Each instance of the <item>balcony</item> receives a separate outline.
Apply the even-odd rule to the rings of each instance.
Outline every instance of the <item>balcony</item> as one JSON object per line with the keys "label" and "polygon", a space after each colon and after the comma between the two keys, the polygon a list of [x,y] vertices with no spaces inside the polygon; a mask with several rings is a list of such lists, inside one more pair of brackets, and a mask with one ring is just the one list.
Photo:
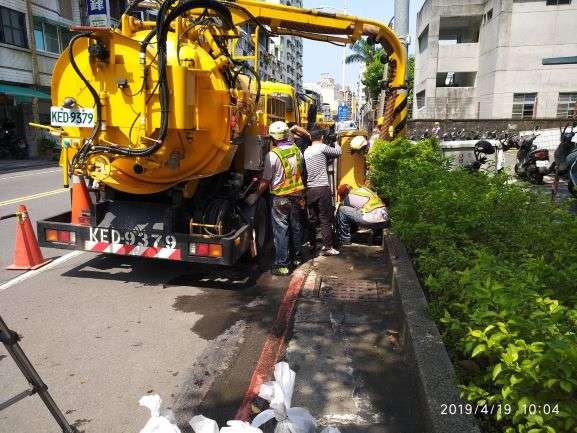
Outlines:
{"label": "balcony", "polygon": [[438,65],[438,72],[466,72],[477,71],[479,66],[479,43],[469,43],[443,44],[439,40]]}

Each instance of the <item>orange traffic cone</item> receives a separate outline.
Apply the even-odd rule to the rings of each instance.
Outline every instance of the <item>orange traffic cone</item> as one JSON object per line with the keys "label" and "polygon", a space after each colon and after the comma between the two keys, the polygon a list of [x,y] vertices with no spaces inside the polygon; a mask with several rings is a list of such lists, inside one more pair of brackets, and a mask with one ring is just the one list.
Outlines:
{"label": "orange traffic cone", "polygon": [[29,270],[36,269],[50,262],[50,259],[45,260],[41,252],[31,223],[28,214],[26,207],[23,205],[18,205],[18,219],[16,235],[14,258],[14,263],[6,268],[9,270]]}
{"label": "orange traffic cone", "polygon": [[73,176],[72,195],[72,199],[71,224],[90,225],[91,203],[89,192],[83,177],[79,176]]}

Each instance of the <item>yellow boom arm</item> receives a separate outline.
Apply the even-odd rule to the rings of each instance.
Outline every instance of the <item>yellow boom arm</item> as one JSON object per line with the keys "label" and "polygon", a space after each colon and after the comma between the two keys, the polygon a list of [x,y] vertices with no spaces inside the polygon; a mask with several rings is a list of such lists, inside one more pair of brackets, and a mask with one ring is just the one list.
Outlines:
{"label": "yellow boom arm", "polygon": [[386,84],[385,117],[385,129],[391,138],[400,135],[404,135],[407,117],[407,100],[405,75],[407,64],[407,60],[404,48],[401,42],[390,28],[378,22],[348,15],[267,3],[248,0],[239,0],[235,2],[222,1],[230,7],[235,25],[239,25],[247,21],[247,12],[261,23],[270,27],[273,33],[281,35],[291,35],[319,41],[338,43],[353,43],[364,36],[382,45],[386,53],[389,69],[389,76]]}

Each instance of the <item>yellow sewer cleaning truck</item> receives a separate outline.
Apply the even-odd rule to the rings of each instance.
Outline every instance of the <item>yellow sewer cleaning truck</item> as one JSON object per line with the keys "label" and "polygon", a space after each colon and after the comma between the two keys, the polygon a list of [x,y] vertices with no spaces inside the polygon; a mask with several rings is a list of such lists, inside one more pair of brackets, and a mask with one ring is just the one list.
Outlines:
{"label": "yellow sewer cleaning truck", "polygon": [[[401,42],[386,25],[356,17],[253,1],[167,0],[162,3],[134,0],[122,17],[118,28],[74,27],[76,33],[56,63],[52,80],[51,125],[42,126],[60,138],[65,187],[71,178],[90,189],[89,204],[78,219],[73,217],[78,198],[73,196],[73,210],[38,223],[38,235],[41,246],[202,263],[233,265],[245,254],[259,255],[270,238],[270,219],[265,198],[249,208],[242,199],[258,180],[269,144],[266,128],[275,115],[282,115],[282,104],[291,104],[295,119],[299,114],[299,104],[293,89],[291,99],[282,85],[260,83],[257,48],[253,56],[238,57],[234,52],[235,44],[242,35],[241,26],[251,28],[255,48],[263,36],[288,35],[337,44],[349,44],[363,37],[384,47],[390,75],[383,83],[390,111],[388,121],[396,133],[402,133],[406,122],[405,55]],[[142,21],[132,15],[135,8],[155,8],[156,21]],[[263,114],[262,94],[270,98],[269,112]]]}

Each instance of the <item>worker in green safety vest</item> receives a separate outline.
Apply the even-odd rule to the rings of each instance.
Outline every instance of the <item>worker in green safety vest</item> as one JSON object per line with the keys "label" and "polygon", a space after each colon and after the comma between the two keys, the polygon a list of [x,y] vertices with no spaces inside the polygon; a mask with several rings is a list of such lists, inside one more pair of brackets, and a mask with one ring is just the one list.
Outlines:
{"label": "worker in green safety vest", "polygon": [[338,192],[340,204],[337,214],[337,218],[339,237],[341,245],[347,245],[351,244],[351,224],[353,223],[361,227],[376,229],[388,227],[389,223],[389,216],[385,204],[375,192],[366,187],[353,188],[347,184],[339,185]]}
{"label": "worker in green safety vest", "polygon": [[260,195],[269,189],[272,197],[272,218],[275,252],[274,274],[284,276],[290,274],[290,267],[301,265],[303,254],[303,231],[302,210],[304,206],[304,186],[302,173],[303,165],[303,156],[291,137],[291,131],[285,122],[280,121],[270,124],[269,133],[274,145],[266,157],[261,181],[256,192],[245,199],[248,204],[253,204]]}

